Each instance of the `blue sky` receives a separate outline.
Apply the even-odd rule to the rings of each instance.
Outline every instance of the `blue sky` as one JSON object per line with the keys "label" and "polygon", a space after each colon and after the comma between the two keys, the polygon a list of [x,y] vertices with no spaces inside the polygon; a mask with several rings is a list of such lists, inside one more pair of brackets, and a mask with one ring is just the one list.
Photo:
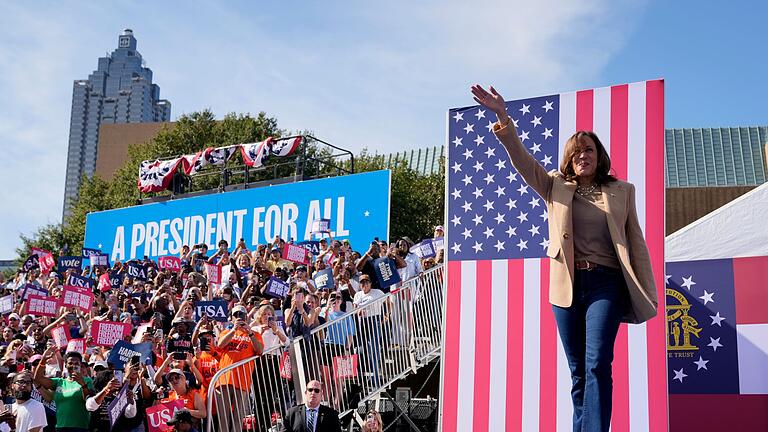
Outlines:
{"label": "blue sky", "polygon": [[666,127],[707,127],[768,124],[765,107],[767,95],[764,21],[768,8],[764,2],[741,3],[583,0],[552,0],[547,2],[426,0],[422,1],[354,2],[15,2],[3,1],[0,22],[0,139],[6,168],[2,172],[4,211],[0,212],[0,258],[13,258],[19,233],[31,233],[38,225],[60,221],[73,79],[85,79],[96,68],[97,58],[114,49],[121,29],[133,28],[140,51],[161,89],[161,96],[173,102],[173,117],[210,107],[219,117],[228,112],[265,112],[276,117],[281,127],[293,130],[311,129],[321,139],[358,151],[364,147],[382,153],[442,144],[444,140],[446,109],[472,104],[467,87],[474,83],[493,84],[509,99],[664,77],[666,81]]}

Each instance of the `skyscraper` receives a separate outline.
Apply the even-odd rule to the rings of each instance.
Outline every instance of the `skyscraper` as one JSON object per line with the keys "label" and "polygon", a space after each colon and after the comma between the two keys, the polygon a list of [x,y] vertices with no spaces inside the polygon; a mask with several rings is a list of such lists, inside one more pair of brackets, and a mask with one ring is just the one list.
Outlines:
{"label": "skyscraper", "polygon": [[85,80],[74,80],[63,213],[64,217],[68,216],[72,202],[77,195],[78,187],[82,175],[92,176],[95,172],[98,147],[99,128],[102,123],[137,123],[170,121],[171,103],[159,97],[160,89],[158,85],[152,83],[152,70],[143,66],[142,56],[136,50],[137,42],[131,29],[125,29],[118,39],[118,47],[109,56],[99,58],[97,69]]}

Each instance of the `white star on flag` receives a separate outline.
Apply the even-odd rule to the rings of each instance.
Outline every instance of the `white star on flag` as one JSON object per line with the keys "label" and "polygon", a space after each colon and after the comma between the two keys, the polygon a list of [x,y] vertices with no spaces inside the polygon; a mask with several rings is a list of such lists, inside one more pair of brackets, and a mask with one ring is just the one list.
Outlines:
{"label": "white star on flag", "polygon": [[714,292],[712,293],[708,293],[705,289],[704,291],[704,295],[697,297],[704,301],[704,305],[708,304],[710,302],[714,302],[713,298]]}
{"label": "white star on flag", "polygon": [[486,184],[489,184],[495,182],[494,179],[494,175],[488,173],[484,179],[486,182]]}
{"label": "white star on flag", "polygon": [[499,159],[497,163],[495,165],[499,171],[506,168],[506,161]]}
{"label": "white star on flag", "polygon": [[474,131],[473,128],[474,125],[470,123],[466,123],[466,125],[464,129],[467,134]]}
{"label": "white star on flag", "polygon": [[473,222],[475,222],[476,227],[477,225],[482,224],[482,220],[483,216],[482,215],[476,214],[474,218],[473,217]]}
{"label": "white star on flag", "polygon": [[544,112],[548,112],[553,109],[554,109],[552,105],[554,104],[550,101],[546,101],[544,105],[541,107],[546,111]]}
{"label": "white star on flag", "polygon": [[465,160],[473,157],[473,151],[470,149],[466,149],[466,150],[463,154],[463,155],[465,158]]}
{"label": "white star on flag", "polygon": [[484,137],[485,136],[477,135],[477,137],[474,141],[476,144],[478,146],[482,144],[484,144]]}
{"label": "white star on flag", "polygon": [[552,164],[552,157],[548,155],[544,157],[541,162],[545,167],[551,164]]}
{"label": "white star on flag", "polygon": [[521,194],[519,195],[527,194],[528,192],[528,185],[522,185],[516,190]]}
{"label": "white star on flag", "polygon": [[458,122],[462,120],[463,120],[463,113],[457,112],[454,116],[453,118]]}
{"label": "white star on flag", "polygon": [[484,153],[488,159],[492,157],[495,156],[495,148],[492,147],[488,147],[486,151]]}
{"label": "white star on flag", "polygon": [[472,184],[472,177],[469,175],[465,175],[463,180],[462,181],[464,184],[466,186],[470,184]]}
{"label": "white star on flag", "polygon": [[370,212],[366,210],[364,213],[364,217],[369,217],[370,213]]}
{"label": "white star on flag", "polygon": [[485,110],[480,110],[474,115],[476,116],[478,120],[485,117]]}
{"label": "white star on flag", "polygon": [[532,225],[528,232],[530,232],[532,237],[539,234],[539,226],[535,225]]}
{"label": "white star on flag", "polygon": [[720,339],[721,338],[714,338],[710,337],[711,342],[708,344],[706,345],[712,347],[715,353],[718,347],[723,347],[723,345],[719,343]]}
{"label": "white star on flag", "polygon": [[470,202],[466,201],[464,203],[462,206],[463,210],[464,208],[465,213],[471,211],[472,209],[472,205]]}
{"label": "white star on flag", "polygon": [[686,288],[689,290],[692,288],[690,287],[694,285],[697,283],[692,281],[693,276],[692,275],[687,278],[683,277],[683,282],[681,285],[681,286]]}
{"label": "white star on flag", "polygon": [[494,209],[494,204],[492,201],[488,200],[486,200],[486,203],[482,206],[485,207],[486,211],[489,211]]}
{"label": "white star on flag", "polygon": [[524,115],[527,113],[530,113],[530,105],[523,104],[521,109],[518,110]]}
{"label": "white star on flag", "polygon": [[516,217],[520,222],[521,224],[523,221],[527,221],[527,213],[523,212],[519,212],[521,213]]}
{"label": "white star on flag", "polygon": [[453,223],[453,226],[456,226],[461,224],[461,217],[457,215],[455,215],[451,222]]}
{"label": "white star on flag", "polygon": [[516,200],[513,200],[510,198],[507,203],[506,205],[510,211],[513,208],[517,208],[516,205]]}
{"label": "white star on flag", "polygon": [[551,138],[553,136],[552,134],[553,130],[551,129],[545,128],[545,131],[541,134],[543,135],[545,139]]}
{"label": "white star on flag", "polygon": [[494,218],[497,222],[497,224],[500,224],[505,222],[505,215],[501,213],[497,213],[497,216]]}
{"label": "white star on flag", "polygon": [[697,365],[697,371],[701,369],[709,370],[708,369],[706,365],[709,361],[710,360],[705,360],[700,356],[698,361],[696,361],[693,363]]}
{"label": "white star on flag", "polygon": [[487,238],[493,237],[494,235],[493,233],[494,229],[489,226],[488,226],[484,232],[484,234],[486,237]]}
{"label": "white star on flag", "polygon": [[459,137],[457,137],[453,140],[453,144],[457,147],[463,145],[462,141],[463,139]]}
{"label": "white star on flag", "polygon": [[532,147],[530,149],[533,153],[534,155],[539,152],[541,151],[541,145],[536,143],[534,143]]}
{"label": "white star on flag", "polygon": [[682,383],[684,378],[688,376],[684,373],[683,369],[682,367],[679,371],[675,370],[674,369],[674,373],[675,375],[673,379],[676,379],[680,381],[680,383]]}
{"label": "white star on flag", "polygon": [[539,198],[532,197],[531,202],[530,200],[529,204],[531,207],[532,208],[538,207],[539,205]]}
{"label": "white star on flag", "polygon": [[517,180],[517,173],[514,173],[510,172],[506,178],[508,179],[510,183]]}
{"label": "white star on flag", "polygon": [[460,190],[456,188],[451,194],[453,197],[453,199],[456,199],[461,198],[461,190]]}
{"label": "white star on flag", "polygon": [[491,121],[489,121],[488,125],[485,127],[489,130],[487,131],[490,132],[493,130],[493,125],[494,127],[495,122]]}
{"label": "white star on flag", "polygon": [[461,234],[463,235],[465,240],[468,238],[472,237],[471,233],[471,229],[467,228],[465,228],[464,232]]}
{"label": "white star on flag", "polygon": [[457,162],[455,162],[453,166],[450,168],[454,170],[454,173],[461,171],[461,164]]}
{"label": "white star on flag", "polygon": [[505,232],[507,233],[510,238],[515,235],[516,235],[516,227],[509,226],[507,230]]}
{"label": "white star on flag", "polygon": [[709,316],[712,320],[711,326],[712,325],[717,325],[721,327],[722,327],[721,322],[721,321],[725,320],[725,318],[720,316],[719,310],[716,314],[717,315]]}
{"label": "white star on flag", "polygon": [[497,253],[498,252],[505,249],[504,247],[505,243],[505,242],[498,240],[497,241],[495,248],[497,249]]}
{"label": "white star on flag", "polygon": [[483,162],[477,161],[473,167],[477,173],[478,172],[481,170],[484,170],[483,166],[484,164]]}
{"label": "white star on flag", "polygon": [[546,250],[549,245],[549,240],[545,238],[542,242],[539,243],[540,247],[541,245],[544,250]]}
{"label": "white star on flag", "polygon": [[520,135],[520,140],[523,142],[528,139],[529,139],[529,132],[527,131],[523,131]]}
{"label": "white star on flag", "polygon": [[483,189],[476,187],[474,192],[473,193],[476,199],[482,196],[483,196]]}
{"label": "white star on flag", "polygon": [[495,192],[497,195],[497,197],[499,197],[503,195],[505,195],[505,187],[503,187],[499,185],[496,190]]}
{"label": "white star on flag", "polygon": [[530,122],[532,123],[534,128],[539,125],[541,125],[541,117],[535,116],[534,115],[534,119]]}
{"label": "white star on flag", "polygon": [[482,251],[482,244],[478,242],[475,242],[475,246],[474,244],[473,248],[475,251],[475,253]]}
{"label": "white star on flag", "polygon": [[669,280],[670,280],[672,276],[670,275],[665,275],[665,285],[669,285]]}
{"label": "white star on flag", "polygon": [[518,243],[517,245],[520,250],[527,249],[527,241],[525,241],[521,239]]}
{"label": "white star on flag", "polygon": [[454,254],[455,253],[459,253],[461,252],[461,248],[459,243],[454,242],[451,248]]}

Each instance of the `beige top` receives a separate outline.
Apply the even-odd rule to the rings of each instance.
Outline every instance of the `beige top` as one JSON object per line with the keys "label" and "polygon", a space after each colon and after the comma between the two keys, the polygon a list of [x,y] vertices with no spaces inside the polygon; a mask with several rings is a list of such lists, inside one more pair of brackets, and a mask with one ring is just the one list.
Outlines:
{"label": "beige top", "polygon": [[608,227],[605,205],[600,188],[596,188],[593,192],[586,196],[582,196],[578,192],[574,193],[572,208],[572,214],[574,241],[574,260],[587,260],[594,263],[617,269],[621,268]]}

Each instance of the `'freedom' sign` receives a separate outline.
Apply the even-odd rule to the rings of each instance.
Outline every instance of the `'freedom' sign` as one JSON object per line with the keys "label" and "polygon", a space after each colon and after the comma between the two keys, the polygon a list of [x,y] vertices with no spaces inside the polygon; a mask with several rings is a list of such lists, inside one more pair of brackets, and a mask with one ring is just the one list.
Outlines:
{"label": "'freedom' sign", "polygon": [[132,324],[128,323],[105,321],[93,321],[92,330],[92,334],[95,345],[110,346],[115,345],[118,341],[123,340],[125,336],[130,334]]}

